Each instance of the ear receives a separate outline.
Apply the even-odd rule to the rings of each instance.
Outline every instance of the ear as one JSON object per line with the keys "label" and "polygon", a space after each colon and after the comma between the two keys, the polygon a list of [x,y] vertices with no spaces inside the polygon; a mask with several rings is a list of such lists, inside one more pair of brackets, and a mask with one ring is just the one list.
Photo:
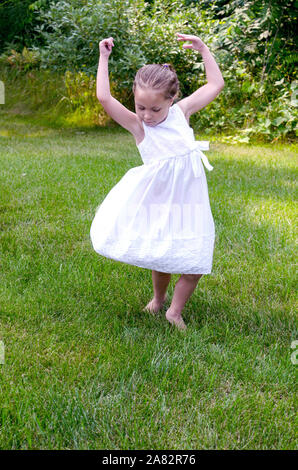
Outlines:
{"label": "ear", "polygon": [[179,90],[171,100],[171,105],[178,99],[179,95]]}

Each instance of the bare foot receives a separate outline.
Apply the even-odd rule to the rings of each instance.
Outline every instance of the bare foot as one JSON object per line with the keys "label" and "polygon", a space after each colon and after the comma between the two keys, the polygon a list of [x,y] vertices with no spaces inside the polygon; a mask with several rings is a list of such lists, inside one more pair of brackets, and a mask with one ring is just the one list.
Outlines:
{"label": "bare foot", "polygon": [[143,310],[144,312],[148,312],[152,314],[158,313],[164,306],[166,302],[168,297],[167,294],[165,294],[164,299],[159,301],[154,298],[151,300]]}
{"label": "bare foot", "polygon": [[186,330],[187,328],[180,313],[178,314],[174,312],[169,308],[166,313],[166,318],[170,323],[174,325],[180,330]]}

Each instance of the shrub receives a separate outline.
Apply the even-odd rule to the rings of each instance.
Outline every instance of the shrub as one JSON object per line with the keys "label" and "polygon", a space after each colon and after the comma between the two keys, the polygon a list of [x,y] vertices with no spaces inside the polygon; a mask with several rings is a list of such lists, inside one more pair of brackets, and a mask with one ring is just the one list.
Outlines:
{"label": "shrub", "polygon": [[9,52],[3,53],[0,58],[1,64],[7,64],[12,67],[19,71],[23,71],[25,72],[31,69],[36,68],[40,63],[40,54],[38,50],[30,50],[24,47],[22,53],[17,52],[13,49]]}
{"label": "shrub", "polygon": [[[164,0],[155,0],[148,3],[143,0],[63,0],[54,2],[38,10],[38,20],[41,25],[35,29],[46,44],[41,48],[32,47],[32,51],[40,53],[34,66],[64,75],[68,95],[64,98],[74,107],[89,116],[94,123],[100,114],[100,123],[107,122],[95,96],[95,80],[99,56],[98,43],[102,38],[113,36],[115,44],[109,63],[110,81],[114,96],[131,109],[133,109],[132,83],[137,70],[146,63],[170,62],[176,68],[181,85],[182,97],[187,96],[206,83],[204,63],[199,53],[191,50],[184,50],[176,38],[176,31],[199,35],[209,47],[221,69],[225,82],[225,87],[215,101],[191,117],[191,123],[196,131],[229,133],[225,138],[232,142],[248,142],[253,138],[261,138],[266,141],[274,141],[286,138],[294,138],[297,133],[297,107],[293,98],[296,92],[295,54],[282,55],[277,53],[277,49],[282,47],[284,39],[277,34],[282,25],[282,21],[289,19],[291,15],[287,8],[293,0],[284,0],[280,3],[275,0],[252,0],[245,2],[238,0],[226,3],[219,9],[220,2],[188,2]],[[22,60],[14,50],[10,55],[11,65],[17,62],[22,68]],[[293,18],[288,21],[293,24]]]}

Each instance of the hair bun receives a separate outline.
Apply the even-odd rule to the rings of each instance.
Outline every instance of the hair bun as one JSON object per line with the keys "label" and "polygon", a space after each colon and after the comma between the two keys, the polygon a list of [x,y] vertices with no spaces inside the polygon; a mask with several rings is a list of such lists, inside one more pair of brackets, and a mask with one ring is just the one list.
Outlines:
{"label": "hair bun", "polygon": [[144,88],[150,88],[156,90],[160,90],[164,93],[165,99],[173,98],[178,95],[179,91],[179,83],[177,75],[175,70],[171,64],[167,63],[161,64],[149,64],[145,65],[139,69],[135,77],[133,85],[134,94],[137,87]]}

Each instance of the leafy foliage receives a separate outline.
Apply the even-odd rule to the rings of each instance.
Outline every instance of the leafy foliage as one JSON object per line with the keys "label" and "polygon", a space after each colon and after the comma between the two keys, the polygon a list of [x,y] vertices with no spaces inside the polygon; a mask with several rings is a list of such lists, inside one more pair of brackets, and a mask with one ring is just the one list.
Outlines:
{"label": "leafy foliage", "polygon": [[213,103],[192,117],[192,125],[209,133],[214,131],[232,134],[226,138],[231,142],[238,141],[249,142],[252,137],[259,137],[271,141],[287,137],[292,139],[297,131],[297,104],[295,98],[297,91],[297,76],[295,67],[298,55],[295,40],[295,28],[297,13],[293,0],[244,0],[188,1],[153,0],[149,2],[142,0],[62,0],[49,3],[45,0],[38,0],[29,7],[36,13],[35,33],[42,39],[42,46],[35,45],[30,49],[39,53],[40,62],[36,63],[39,67],[64,74],[68,71],[77,87],[75,92],[78,96],[84,89],[78,88],[82,72],[95,85],[98,57],[98,43],[104,37],[113,36],[115,45],[109,65],[111,83],[115,96],[127,106],[133,108],[132,82],[138,68],[146,63],[171,62],[177,71],[181,84],[182,96],[187,96],[206,82],[204,64],[198,52],[183,49],[176,39],[175,32],[185,32],[199,35],[209,47],[221,69],[225,80],[225,88]]}
{"label": "leafy foliage", "polygon": [[20,53],[25,46],[30,47],[37,43],[41,46],[44,44],[43,39],[39,34],[35,28],[41,24],[35,12],[37,9],[44,8],[49,8],[50,2],[52,3],[59,0],[38,0],[33,4],[32,0],[0,0],[0,52],[4,52],[13,49]]}
{"label": "leafy foliage", "polygon": [[0,61],[4,64],[7,63],[13,68],[17,69],[19,71],[26,71],[35,68],[39,64],[40,60],[40,55],[38,50],[30,50],[25,46],[21,54],[13,49],[9,52],[2,54]]}
{"label": "leafy foliage", "polygon": [[68,95],[65,98],[71,106],[72,112],[67,120],[69,123],[73,122],[73,123],[77,122],[77,116],[80,116],[80,121],[103,125],[107,125],[107,116],[102,107],[99,103],[94,92],[94,89],[96,85],[96,78],[92,76],[88,76],[85,72],[81,72],[73,73],[67,70],[64,76],[64,81]]}

